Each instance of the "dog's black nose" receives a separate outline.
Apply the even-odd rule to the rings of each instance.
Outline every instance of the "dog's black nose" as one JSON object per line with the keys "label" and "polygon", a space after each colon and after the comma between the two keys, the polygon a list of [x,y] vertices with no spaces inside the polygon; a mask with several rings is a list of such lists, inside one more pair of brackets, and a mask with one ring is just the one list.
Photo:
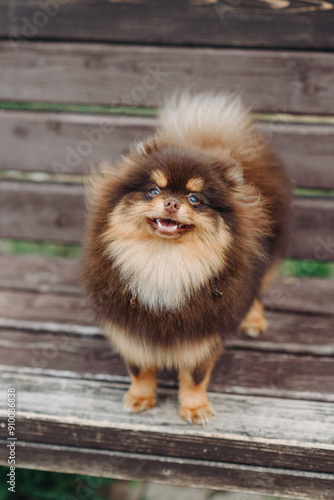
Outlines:
{"label": "dog's black nose", "polygon": [[177,212],[180,207],[179,208],[179,204],[176,200],[172,199],[171,199],[164,201],[164,206],[167,211],[171,214]]}

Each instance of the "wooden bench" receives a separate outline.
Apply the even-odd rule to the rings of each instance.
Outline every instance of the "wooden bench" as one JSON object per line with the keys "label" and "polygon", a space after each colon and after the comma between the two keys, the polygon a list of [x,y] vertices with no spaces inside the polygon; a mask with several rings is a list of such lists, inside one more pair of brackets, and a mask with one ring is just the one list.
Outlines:
{"label": "wooden bench", "polygon": [[[0,115],[0,167],[3,179],[0,184],[0,243],[5,249],[5,238],[76,245],[81,241],[84,217],[84,191],[81,178],[92,162],[107,158],[114,161],[134,140],[143,137],[153,129],[156,120],[150,109],[160,105],[164,96],[178,88],[239,90],[257,114],[258,126],[288,169],[297,189],[293,205],[293,235],[287,257],[304,260],[305,269],[334,259],[334,200],[326,190],[334,190],[334,61],[333,2],[292,2],[252,1],[216,3],[203,0],[184,2],[117,2],[82,0],[77,2],[37,1],[10,3],[0,0],[0,101],[4,101]],[[158,407],[144,414],[128,415],[120,404],[129,382],[123,362],[104,339],[80,286],[80,264],[73,259],[36,255],[0,255],[0,311],[1,431],[0,464],[7,465],[7,388],[15,387],[17,398],[17,466],[237,491],[259,492],[290,497],[333,500],[334,494],[334,281],[288,276],[273,284],[264,298],[271,329],[257,340],[240,338],[230,342],[215,370],[209,389],[217,414],[207,427],[188,426],[177,414],[176,381],[172,374],[161,374]],[[11,102],[22,102],[21,109],[11,109]],[[86,105],[71,111],[66,104]],[[108,106],[116,106],[118,113],[110,114]]]}

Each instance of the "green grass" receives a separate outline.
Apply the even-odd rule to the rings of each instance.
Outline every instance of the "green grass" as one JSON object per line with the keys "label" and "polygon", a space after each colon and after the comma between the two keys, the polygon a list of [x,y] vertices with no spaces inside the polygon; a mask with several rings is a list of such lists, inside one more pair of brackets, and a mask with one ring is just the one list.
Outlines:
{"label": "green grass", "polygon": [[0,500],[77,500],[80,498],[87,500],[118,500],[116,499],[111,499],[109,492],[109,485],[115,480],[88,476],[81,475],[49,472],[35,470],[16,468],[15,475],[16,490],[15,493],[8,491],[7,476],[10,468],[4,467],[0,467]]}
{"label": "green grass", "polygon": [[[16,469],[16,491],[14,494],[8,491],[7,479],[8,467],[0,467],[0,499],[3,500],[108,500],[118,500],[112,490],[112,484],[119,480],[73,474],[57,473],[44,471],[25,469]],[[139,481],[127,481],[128,492],[131,497],[138,499],[140,492],[135,490],[141,489]],[[175,500],[181,500],[185,491],[181,488],[178,494],[174,489]],[[266,500],[284,500],[280,497],[274,497],[270,495],[265,495],[260,498]],[[145,492],[141,495],[140,500],[146,500]],[[235,493],[235,500],[240,499],[240,494]],[[241,496],[248,496],[247,494]]]}
{"label": "green grass", "polygon": [[154,116],[157,114],[157,110],[153,108],[140,108],[128,106],[115,106],[95,105],[73,104],[67,104],[35,102],[22,102],[0,101],[0,109],[17,110],[43,111],[60,112],[92,113],[97,114],[115,114],[149,116]]}
{"label": "green grass", "polygon": [[286,276],[307,277],[312,278],[334,278],[334,263],[330,262],[328,263],[320,262],[313,260],[308,260],[286,259],[284,265],[283,274]]}
{"label": "green grass", "polygon": [[81,258],[81,245],[66,245],[48,242],[33,242],[17,239],[0,239],[0,254],[32,254],[45,256],[49,256],[73,258]]}
{"label": "green grass", "polygon": [[294,189],[294,193],[298,196],[304,196],[325,197],[330,197],[334,196],[334,190],[316,189],[304,188],[300,188],[300,187]]}

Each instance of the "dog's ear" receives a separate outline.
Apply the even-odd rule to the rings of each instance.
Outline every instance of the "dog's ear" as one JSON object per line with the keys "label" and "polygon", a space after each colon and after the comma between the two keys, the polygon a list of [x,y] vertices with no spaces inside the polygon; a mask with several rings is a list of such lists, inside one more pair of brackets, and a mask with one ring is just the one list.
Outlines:
{"label": "dog's ear", "polygon": [[234,186],[239,186],[243,184],[244,180],[242,168],[240,164],[235,161],[235,160],[231,159],[226,166],[226,173],[228,180],[232,182]]}
{"label": "dog's ear", "polygon": [[86,203],[87,207],[91,209],[99,205],[102,199],[109,196],[108,195],[111,189],[115,189],[122,179],[122,170],[107,161],[102,161],[97,167],[91,168],[90,175],[86,177],[85,181]]}
{"label": "dog's ear", "polygon": [[157,150],[157,146],[156,141],[152,138],[147,139],[147,140],[140,142],[135,145],[135,149],[136,153],[138,153],[142,156],[149,156],[152,152]]}

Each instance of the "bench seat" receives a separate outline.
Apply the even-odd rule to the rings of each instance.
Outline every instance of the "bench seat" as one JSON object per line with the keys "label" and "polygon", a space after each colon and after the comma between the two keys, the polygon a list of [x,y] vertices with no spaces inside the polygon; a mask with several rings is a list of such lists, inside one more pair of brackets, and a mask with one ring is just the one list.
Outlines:
{"label": "bench seat", "polygon": [[[20,467],[43,469],[211,488],[275,494],[293,498],[332,499],[334,488],[334,361],[333,315],[334,280],[286,278],[274,283],[264,297],[270,327],[267,333],[257,339],[239,338],[229,341],[214,371],[209,388],[210,398],[216,408],[216,414],[208,426],[190,426],[178,416],[176,375],[167,371],[159,376],[158,407],[138,415],[128,414],[123,410],[122,399],[130,381],[122,360],[103,336],[80,286],[80,266],[78,261],[71,259],[18,255],[2,255],[0,259],[0,344],[1,400],[5,401],[8,387],[15,387],[17,398],[17,453]],[[6,464],[6,446],[0,446],[0,463]],[[7,417],[5,408],[0,413],[1,426],[6,427]]]}
{"label": "bench seat", "polygon": [[[181,2],[86,0],[67,2],[0,2],[0,61],[1,71],[0,96],[0,253],[3,239],[77,246],[82,241],[85,213],[83,176],[103,158],[115,163],[131,144],[150,134],[156,124],[155,110],[176,89],[237,92],[254,113],[258,128],[286,168],[294,188],[291,242],[285,257],[302,260],[303,269],[314,271],[319,262],[334,262],[334,162],[334,57],[333,2],[278,2],[258,0],[235,2],[196,0]],[[126,414],[121,401],[130,382],[123,362],[106,341],[80,287],[80,264],[75,260],[38,256],[0,255],[0,402],[0,464],[8,465],[6,390],[15,386],[17,397],[17,466],[48,470],[249,492],[312,500],[334,499],[334,347],[333,330],[334,281],[287,277],[272,285],[263,298],[271,328],[259,339],[238,337],[227,344],[210,382],[209,391],[217,412],[207,427],[190,426],[178,416],[176,375],[172,373],[160,373],[157,407],[140,415]]]}

